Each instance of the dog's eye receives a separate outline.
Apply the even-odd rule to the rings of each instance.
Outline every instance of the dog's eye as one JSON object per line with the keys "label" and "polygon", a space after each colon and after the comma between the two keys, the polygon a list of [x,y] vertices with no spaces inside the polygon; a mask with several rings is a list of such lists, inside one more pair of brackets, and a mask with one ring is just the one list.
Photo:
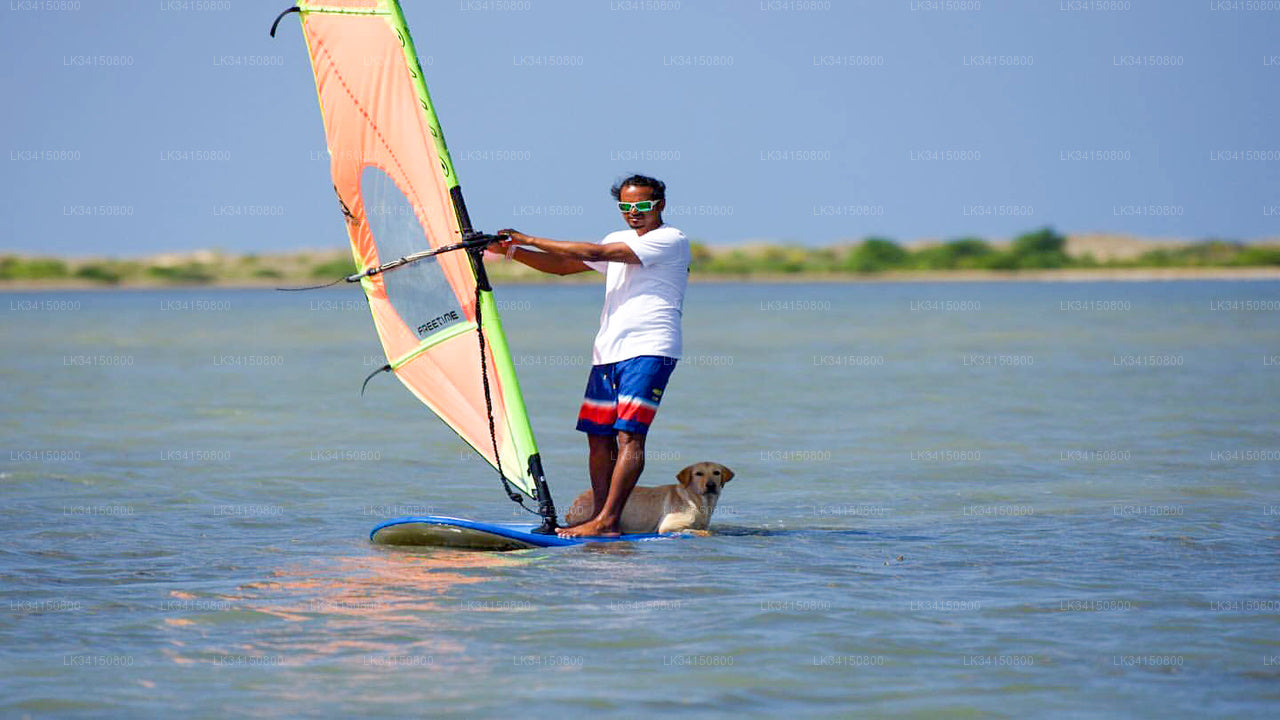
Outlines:
{"label": "dog's eye", "polygon": [[701,477],[704,473],[700,471],[696,471],[698,472],[695,472],[695,476]]}
{"label": "dog's eye", "polygon": [[718,476],[719,475],[721,474],[720,471],[716,470],[718,471],[713,471],[713,474]]}

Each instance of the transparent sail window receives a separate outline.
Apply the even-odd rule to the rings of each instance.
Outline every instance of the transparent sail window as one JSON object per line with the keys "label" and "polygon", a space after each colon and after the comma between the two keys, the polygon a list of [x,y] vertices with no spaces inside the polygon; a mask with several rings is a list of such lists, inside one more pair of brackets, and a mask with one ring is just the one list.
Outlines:
{"label": "transparent sail window", "polygon": [[[446,279],[436,259],[431,257],[385,272],[382,276],[389,301],[401,318],[420,340],[466,320],[461,304]],[[364,167],[361,176],[361,193],[365,212],[381,262],[385,263],[432,247],[411,203],[389,175],[376,166]]]}

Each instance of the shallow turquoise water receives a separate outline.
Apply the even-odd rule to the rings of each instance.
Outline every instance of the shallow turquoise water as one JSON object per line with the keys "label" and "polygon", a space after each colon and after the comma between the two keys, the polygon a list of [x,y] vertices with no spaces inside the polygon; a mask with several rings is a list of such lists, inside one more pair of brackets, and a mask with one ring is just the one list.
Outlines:
{"label": "shallow turquoise water", "polygon": [[[366,532],[387,516],[435,512],[498,520],[516,517],[493,475],[391,378],[377,377],[362,400],[359,381],[382,361],[362,299],[346,291],[290,295],[262,291],[9,293],[3,295],[4,444],[0,451],[0,715],[77,716],[569,715],[1003,716],[1261,717],[1280,702],[1280,282],[800,285],[697,284],[688,293],[685,360],[676,372],[651,437],[646,484],[666,483],[685,464],[711,458],[736,469],[708,538],[503,554],[416,551],[370,546]],[[585,485],[584,443],[573,427],[599,306],[599,287],[500,287],[499,300],[552,485],[562,507]]]}

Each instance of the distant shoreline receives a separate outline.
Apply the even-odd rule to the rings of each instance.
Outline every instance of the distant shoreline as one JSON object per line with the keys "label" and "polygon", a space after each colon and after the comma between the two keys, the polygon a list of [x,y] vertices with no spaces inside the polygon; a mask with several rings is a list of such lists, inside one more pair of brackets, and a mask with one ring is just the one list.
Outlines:
{"label": "distant shoreline", "polygon": [[[1251,280],[1280,278],[1280,239],[1254,241],[1149,239],[1103,234],[1062,235],[1046,227],[1006,241],[989,242],[972,236],[945,241],[920,241],[902,245],[885,238],[870,237],[860,242],[823,247],[762,243],[715,246],[696,241],[690,243],[692,282],[700,283],[1116,282],[1196,279]],[[159,254],[144,258],[30,256],[0,253],[0,291],[195,288],[302,288],[337,282],[360,271],[349,250],[334,248],[267,254],[238,254],[212,250]],[[580,284],[599,280],[595,273],[559,277],[546,275],[495,254],[485,259],[489,277],[495,285]]]}
{"label": "distant shoreline", "polygon": [[[693,274],[691,284],[879,284],[912,283],[1053,282],[1152,282],[1204,280],[1251,281],[1280,280],[1280,267],[1184,267],[1180,268],[1107,268],[1003,271],[983,270],[919,271],[895,271],[871,274],[797,273],[759,274]],[[86,281],[51,280],[47,281],[0,281],[0,292],[73,291],[98,290],[116,291],[199,290],[276,290],[279,284],[264,282],[153,283],[135,283],[112,285]],[[495,286],[582,285],[602,283],[603,278],[595,273],[579,276],[556,277],[537,275],[494,278]],[[339,284],[335,288],[352,286]]]}

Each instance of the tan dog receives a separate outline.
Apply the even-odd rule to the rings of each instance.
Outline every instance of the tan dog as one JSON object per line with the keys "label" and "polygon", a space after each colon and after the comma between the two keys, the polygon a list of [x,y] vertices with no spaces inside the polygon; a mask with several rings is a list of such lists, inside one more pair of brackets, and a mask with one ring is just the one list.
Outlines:
{"label": "tan dog", "polygon": [[[711,517],[724,486],[734,477],[734,472],[724,465],[712,462],[699,462],[684,468],[676,476],[680,484],[634,488],[621,515],[619,528],[622,533],[663,533],[687,531],[706,531]],[[574,525],[591,519],[595,508],[593,492],[589,489],[578,496],[565,514],[566,525]]]}

